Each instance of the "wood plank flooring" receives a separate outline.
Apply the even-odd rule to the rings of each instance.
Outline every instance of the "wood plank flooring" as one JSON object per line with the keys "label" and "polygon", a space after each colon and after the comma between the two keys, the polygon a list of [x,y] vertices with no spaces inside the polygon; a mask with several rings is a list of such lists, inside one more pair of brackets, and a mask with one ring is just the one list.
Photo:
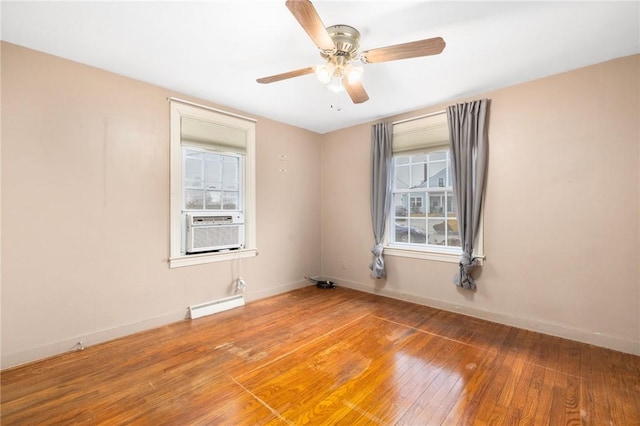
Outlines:
{"label": "wood plank flooring", "polygon": [[181,322],[2,372],[1,425],[98,424],[185,425],[548,425],[640,425],[640,357],[510,327],[439,310],[341,288],[323,290],[310,286],[197,320]]}

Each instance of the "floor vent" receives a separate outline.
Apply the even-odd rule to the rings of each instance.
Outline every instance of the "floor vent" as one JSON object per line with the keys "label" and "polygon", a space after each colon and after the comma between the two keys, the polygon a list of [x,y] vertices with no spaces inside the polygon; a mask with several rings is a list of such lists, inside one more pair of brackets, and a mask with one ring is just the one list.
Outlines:
{"label": "floor vent", "polygon": [[189,306],[190,318],[195,319],[205,316],[228,310],[244,305],[244,295],[236,295],[230,297],[217,300],[196,305]]}

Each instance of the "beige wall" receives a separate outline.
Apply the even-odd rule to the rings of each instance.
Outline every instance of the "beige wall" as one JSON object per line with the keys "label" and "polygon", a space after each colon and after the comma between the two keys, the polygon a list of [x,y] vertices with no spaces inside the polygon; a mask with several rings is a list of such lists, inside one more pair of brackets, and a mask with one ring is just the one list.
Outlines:
{"label": "beige wall", "polygon": [[[233,279],[241,272],[248,284],[247,297],[251,300],[305,285],[304,274],[320,274],[334,278],[341,285],[385,294],[640,354],[640,247],[639,56],[633,56],[478,96],[491,98],[489,175],[485,216],[485,265],[478,279],[478,292],[459,291],[451,282],[456,264],[387,256],[389,279],[374,281],[368,276],[372,241],[369,202],[370,123],[322,135],[257,117],[257,234],[259,257],[237,261],[173,269],[167,267],[169,218],[169,96],[186,96],[62,59],[2,43],[2,368],[69,350],[80,340],[89,344],[185,318],[186,306],[230,295]],[[445,108],[441,105],[390,119],[406,118]]]}
{"label": "beige wall", "polygon": [[[250,300],[305,285],[304,274],[320,274],[320,135],[258,117],[257,132],[257,236],[259,256],[246,260],[168,269],[169,237],[169,96],[187,97],[160,88],[3,42],[2,51],[2,368],[71,349],[81,339],[86,345],[185,318],[187,306],[231,295],[233,279],[241,272],[248,285],[246,296]],[[288,156],[286,162],[281,161],[280,154]]]}
{"label": "beige wall", "polygon": [[[323,255],[322,272],[342,285],[428,304],[502,322],[640,354],[640,207],[639,203],[640,171],[639,94],[640,56],[635,55],[473,97],[490,99],[489,165],[484,220],[486,262],[477,280],[478,289],[475,293],[458,289],[451,283],[457,264],[386,256],[388,279],[375,281],[369,277],[370,250],[373,244],[369,206],[370,123],[326,134],[322,148],[322,202],[326,207],[322,215]],[[444,109],[446,104],[389,119],[396,120]]]}

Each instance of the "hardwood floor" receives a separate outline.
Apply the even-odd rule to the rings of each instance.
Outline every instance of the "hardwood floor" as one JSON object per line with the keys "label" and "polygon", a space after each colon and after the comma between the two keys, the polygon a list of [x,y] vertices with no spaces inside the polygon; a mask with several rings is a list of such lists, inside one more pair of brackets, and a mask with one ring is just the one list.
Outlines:
{"label": "hardwood floor", "polygon": [[86,424],[213,425],[303,425],[307,424],[380,425],[518,425],[640,425],[640,357],[634,356],[417,305],[340,288],[329,290],[307,287],[198,320],[181,322],[2,372],[2,425]]}

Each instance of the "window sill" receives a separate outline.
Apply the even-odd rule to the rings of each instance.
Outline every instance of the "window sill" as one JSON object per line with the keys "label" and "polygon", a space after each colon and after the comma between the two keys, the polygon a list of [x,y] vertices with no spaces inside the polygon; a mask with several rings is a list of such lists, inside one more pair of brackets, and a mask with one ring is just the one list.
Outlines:
{"label": "window sill", "polygon": [[245,258],[254,257],[258,255],[257,249],[244,249],[242,250],[238,250],[213,253],[208,253],[188,255],[181,255],[183,256],[169,258],[169,267],[173,268],[197,265],[202,264],[219,262]]}
{"label": "window sill", "polygon": [[[385,246],[383,253],[384,255],[401,257],[418,259],[438,261],[458,264],[459,263],[462,252],[456,250],[444,251],[446,250],[438,251],[432,251],[410,248],[402,248],[390,246]],[[484,256],[475,255],[478,260],[478,265],[482,266],[484,262]]]}
{"label": "window sill", "polygon": [[431,260],[454,263],[458,263],[461,255],[461,253],[447,252],[440,252],[430,251],[408,248],[402,248],[387,246],[385,246],[383,252],[384,255],[403,257],[419,259]]}

